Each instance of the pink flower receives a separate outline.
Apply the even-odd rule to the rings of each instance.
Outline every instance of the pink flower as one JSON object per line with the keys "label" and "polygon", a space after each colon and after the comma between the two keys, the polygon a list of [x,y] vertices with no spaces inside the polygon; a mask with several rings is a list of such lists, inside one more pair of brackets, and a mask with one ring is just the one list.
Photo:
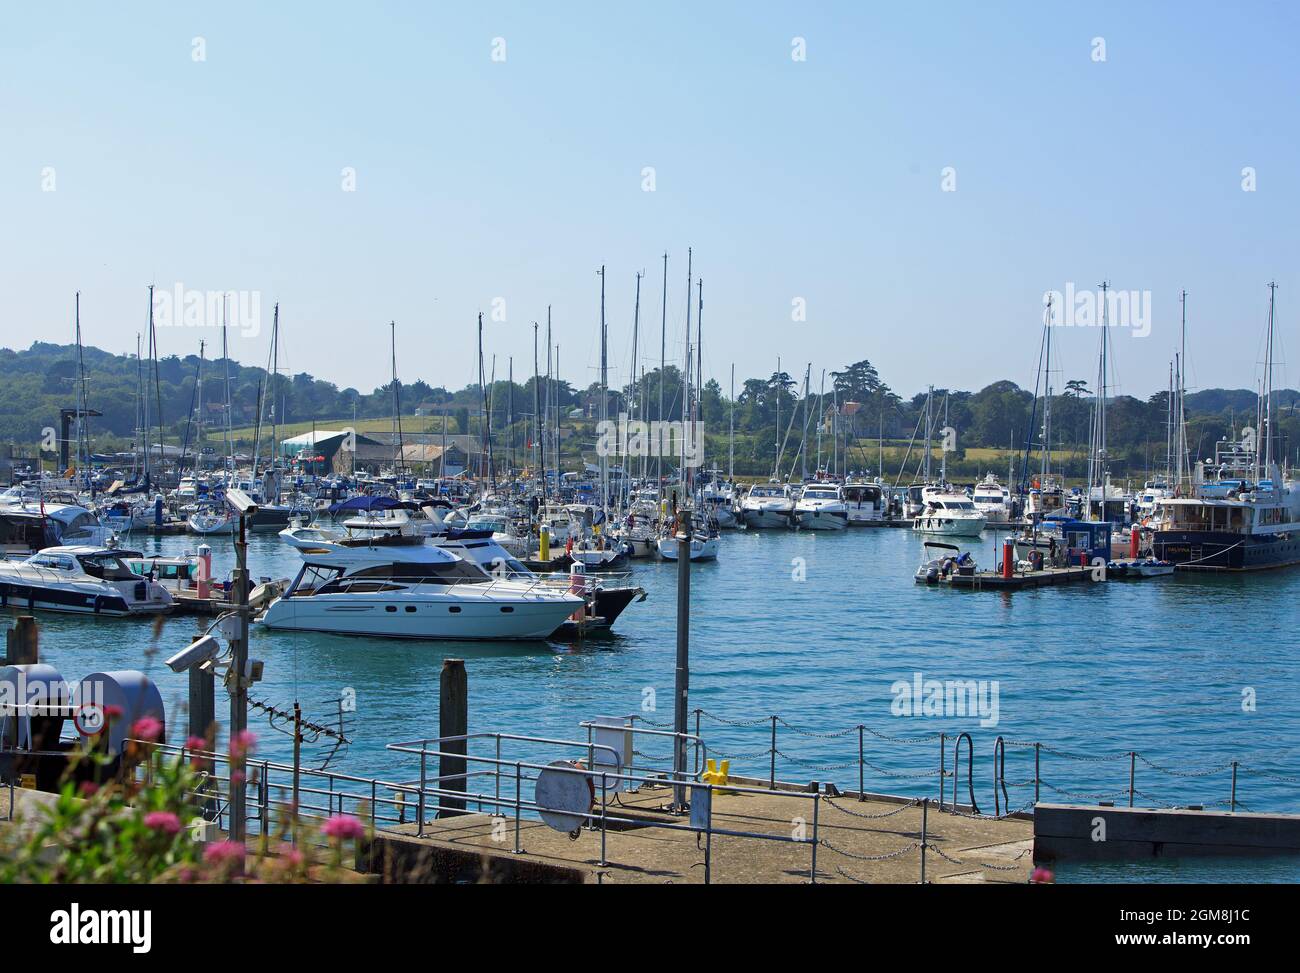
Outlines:
{"label": "pink flower", "polygon": [[145,815],[144,824],[150,829],[174,836],[180,831],[181,825],[180,819],[176,814],[166,811],[154,811]]}
{"label": "pink flower", "polygon": [[132,725],[130,736],[135,739],[151,742],[155,742],[161,737],[163,730],[163,724],[153,716],[143,716]]}
{"label": "pink flower", "polygon": [[277,852],[279,859],[287,866],[295,868],[301,866],[304,860],[304,856],[302,852],[287,842],[279,845]]}
{"label": "pink flower", "polygon": [[186,749],[197,750],[206,750],[208,745],[206,740],[202,737],[196,736],[189,736],[185,744]]}
{"label": "pink flower", "polygon": [[255,749],[257,737],[252,731],[245,729],[231,737],[229,749],[232,757],[241,757],[252,753]]}
{"label": "pink flower", "polygon": [[209,844],[204,851],[204,859],[206,863],[217,865],[223,865],[242,862],[245,856],[245,848],[240,842],[228,841]]}
{"label": "pink flower", "polygon": [[335,815],[327,820],[321,828],[321,833],[327,837],[341,841],[361,838],[364,834],[364,827],[358,819],[349,815]]}
{"label": "pink flower", "polygon": [[106,720],[116,718],[122,716],[124,711],[121,707],[111,704],[106,704],[103,708],[103,715]]}
{"label": "pink flower", "polygon": [[1031,875],[1030,882],[1034,884],[1054,884],[1054,874],[1050,869],[1040,866],[1035,868]]}
{"label": "pink flower", "polygon": [[96,794],[99,789],[99,785],[90,781],[83,781],[79,786],[79,792],[82,797],[89,798]]}

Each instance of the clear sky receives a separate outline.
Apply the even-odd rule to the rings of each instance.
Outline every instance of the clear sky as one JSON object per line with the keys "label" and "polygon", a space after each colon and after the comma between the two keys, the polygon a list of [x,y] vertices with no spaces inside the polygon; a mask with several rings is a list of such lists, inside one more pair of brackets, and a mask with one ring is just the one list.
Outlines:
{"label": "clear sky", "polygon": [[[612,382],[627,378],[635,273],[643,269],[643,365],[658,364],[662,252],[669,255],[668,357],[682,355],[688,245],[705,288],[704,371],[726,387],[732,362],[739,378],[814,365],[814,375],[866,357],[905,396],[931,385],[976,389],[1002,377],[1033,387],[1044,291],[1110,285],[1151,294],[1148,336],[1115,335],[1117,389],[1142,396],[1163,387],[1178,338],[1178,290],[1189,290],[1189,387],[1253,387],[1259,374],[1269,279],[1277,279],[1281,353],[1293,347],[1300,319],[1297,4],[1177,3],[474,3],[8,3],[0,16],[0,346],[72,340],[73,290],[80,289],[86,343],[132,352],[147,311],[145,285],[260,294],[261,333],[231,338],[233,358],[265,361],[272,303],[281,302],[286,367],[366,390],[388,380],[388,320],[396,319],[400,376],[459,388],[475,378],[474,315],[503,299],[505,321],[488,319],[485,343],[501,378],[512,355],[517,380],[531,373],[533,326],[551,304],[565,378],[585,386],[598,366],[599,265],[607,264]],[[1059,329],[1055,345],[1063,380],[1095,374],[1096,328]],[[160,331],[161,353],[191,354],[213,330],[175,326]],[[806,301],[806,321],[791,321],[794,300]],[[1255,191],[1242,191],[1244,168],[1254,168]],[[806,41],[806,61],[793,58],[795,37]],[[355,191],[344,191],[344,168],[355,170]]]}

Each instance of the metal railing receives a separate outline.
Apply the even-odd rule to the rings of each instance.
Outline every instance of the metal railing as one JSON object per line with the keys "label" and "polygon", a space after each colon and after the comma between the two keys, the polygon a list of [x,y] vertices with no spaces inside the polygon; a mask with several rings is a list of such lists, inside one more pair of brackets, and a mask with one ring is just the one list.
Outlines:
{"label": "metal railing", "polygon": [[[620,751],[613,746],[592,742],[492,733],[476,733],[389,744],[388,750],[419,757],[421,770],[419,789],[421,800],[417,837],[425,834],[425,799],[428,795],[452,802],[451,813],[465,813],[455,806],[463,802],[494,807],[496,819],[513,812],[514,854],[523,854],[522,825],[525,813],[541,816],[549,812],[580,820],[586,828],[599,831],[599,866],[608,865],[608,840],[610,825],[695,833],[704,837],[704,881],[712,882],[712,840],[719,836],[810,846],[809,881],[816,884],[818,848],[820,844],[820,793],[815,791],[782,791],[780,796],[812,803],[811,839],[795,833],[775,833],[717,826],[714,822],[713,797],[716,793],[772,796],[771,789],[730,784],[720,785],[699,781],[694,774],[672,772],[640,774],[602,768],[594,764],[540,762],[470,753],[469,743],[492,740],[499,754],[502,743],[525,743],[533,746],[556,747],[587,754],[590,762],[598,752],[610,758],[612,766],[619,766]],[[691,814],[686,824],[672,817],[658,818],[611,813],[611,796],[626,785],[691,789]],[[594,799],[591,811],[550,807],[537,801],[535,787],[530,797],[524,785],[535,784],[542,772],[579,777],[589,784]],[[432,778],[427,771],[430,758],[482,765],[493,780],[492,792],[477,792],[457,787],[429,786],[428,781],[462,780],[481,775],[467,770]],[[704,752],[703,742],[692,735],[586,723],[588,730],[605,729],[671,737],[697,745]],[[465,745],[465,751],[441,749],[456,744]],[[680,805],[675,808],[679,816],[686,810]],[[502,781],[507,781],[508,791],[502,793]]]}

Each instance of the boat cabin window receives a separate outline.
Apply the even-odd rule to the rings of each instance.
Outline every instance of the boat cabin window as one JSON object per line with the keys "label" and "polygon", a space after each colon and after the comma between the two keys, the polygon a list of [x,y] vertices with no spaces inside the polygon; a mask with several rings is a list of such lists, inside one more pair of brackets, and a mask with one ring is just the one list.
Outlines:
{"label": "boat cabin window", "polygon": [[26,563],[32,566],[62,571],[73,571],[76,567],[76,562],[74,558],[64,555],[37,554],[27,559]]}
{"label": "boat cabin window", "polygon": [[83,556],[78,558],[86,574],[108,581],[118,581],[135,580],[139,578],[118,555],[110,554],[94,554]]}
{"label": "boat cabin window", "polygon": [[440,584],[481,583],[489,580],[488,575],[476,564],[462,559],[450,562],[429,563],[411,562],[399,562],[368,567],[353,572],[347,577],[361,579],[378,579],[398,581],[426,581]]}

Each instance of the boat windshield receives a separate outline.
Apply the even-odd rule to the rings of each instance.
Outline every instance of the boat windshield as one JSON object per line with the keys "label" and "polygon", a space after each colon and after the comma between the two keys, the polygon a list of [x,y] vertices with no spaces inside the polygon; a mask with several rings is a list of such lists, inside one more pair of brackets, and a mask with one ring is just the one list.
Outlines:
{"label": "boat windshield", "polygon": [[112,554],[103,553],[77,557],[87,575],[107,581],[119,581],[138,580],[140,576],[133,572],[119,556]]}

